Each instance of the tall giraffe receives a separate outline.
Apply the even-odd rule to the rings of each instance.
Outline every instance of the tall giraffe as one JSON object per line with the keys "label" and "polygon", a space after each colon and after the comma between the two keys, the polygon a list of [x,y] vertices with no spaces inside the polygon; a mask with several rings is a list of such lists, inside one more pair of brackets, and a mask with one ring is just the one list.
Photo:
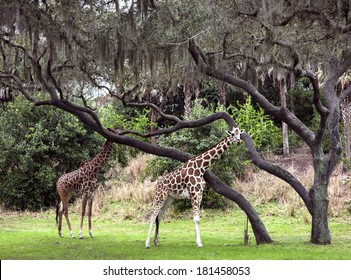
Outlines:
{"label": "tall giraffe", "polygon": [[160,179],[157,184],[150,219],[150,226],[146,242],[146,248],[150,248],[150,240],[153,224],[156,220],[156,227],[154,240],[154,244],[158,247],[158,239],[159,225],[166,210],[172,203],[176,199],[190,198],[191,200],[193,214],[193,218],[195,225],[196,241],[198,248],[202,247],[199,224],[200,220],[200,207],[202,198],[202,194],[205,186],[205,181],[203,177],[205,172],[214,161],[218,159],[221,155],[233,142],[240,143],[240,136],[243,132],[238,127],[226,132],[230,135],[208,150],[195,157],[192,158],[185,162],[181,168],[169,173]]}
{"label": "tall giraffe", "polygon": [[74,194],[78,195],[82,195],[81,221],[80,226],[79,238],[83,238],[82,230],[83,226],[83,221],[85,214],[87,202],[88,204],[88,212],[89,234],[93,238],[91,223],[92,205],[94,197],[94,193],[97,187],[97,174],[108,159],[114,143],[108,140],[107,139],[101,152],[94,157],[87,161],[83,162],[77,170],[65,174],[60,177],[57,183],[56,189],[60,199],[59,203],[56,210],[56,221],[58,224],[58,233],[61,238],[62,236],[62,214],[64,214],[70,233],[71,237],[75,238],[71,227],[68,215],[68,206],[70,197]]}

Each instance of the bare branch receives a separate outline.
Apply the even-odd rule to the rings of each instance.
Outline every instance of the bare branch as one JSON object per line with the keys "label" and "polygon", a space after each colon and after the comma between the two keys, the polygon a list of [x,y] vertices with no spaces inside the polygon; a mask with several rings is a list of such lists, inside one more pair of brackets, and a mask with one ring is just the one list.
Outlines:
{"label": "bare branch", "polygon": [[284,26],[291,22],[295,17],[304,14],[312,16],[314,16],[313,19],[318,19],[324,24],[331,29],[335,31],[337,31],[341,33],[347,33],[351,31],[351,24],[344,25],[339,23],[334,22],[326,13],[325,11],[314,8],[309,8],[305,7],[303,8],[299,7],[295,9],[294,8],[292,13],[291,14],[284,17],[280,20],[277,17],[273,18],[273,25],[276,26]]}

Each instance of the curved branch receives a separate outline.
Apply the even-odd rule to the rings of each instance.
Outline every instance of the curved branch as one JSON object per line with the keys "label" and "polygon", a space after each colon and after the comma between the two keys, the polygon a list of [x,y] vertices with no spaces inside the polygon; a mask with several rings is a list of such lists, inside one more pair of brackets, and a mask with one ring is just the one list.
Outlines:
{"label": "curved branch", "polygon": [[198,120],[192,121],[184,121],[175,116],[166,114],[159,108],[154,104],[146,102],[148,103],[126,103],[127,106],[140,107],[148,107],[153,109],[157,111],[161,116],[164,119],[173,121],[176,124],[171,127],[157,130],[152,132],[146,133],[141,133],[136,131],[128,130],[123,131],[120,133],[121,135],[128,134],[133,134],[145,138],[166,134],[185,128],[193,128],[208,124],[220,119],[223,119],[228,125],[230,129],[238,126],[233,119],[228,113],[224,112],[218,112],[213,114],[209,116]]}
{"label": "curved branch", "polygon": [[262,159],[258,153],[251,138],[246,133],[242,133],[242,138],[248,150],[250,157],[255,165],[269,173],[285,181],[291,185],[293,189],[297,192],[304,202],[309,212],[312,214],[312,206],[310,198],[308,192],[301,182],[290,173],[279,166],[269,163]]}

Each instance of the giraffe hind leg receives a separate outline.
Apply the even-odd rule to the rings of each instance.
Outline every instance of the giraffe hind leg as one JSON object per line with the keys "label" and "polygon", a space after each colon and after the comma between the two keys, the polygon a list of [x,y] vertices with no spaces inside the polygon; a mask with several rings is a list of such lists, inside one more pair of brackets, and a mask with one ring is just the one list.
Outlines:
{"label": "giraffe hind leg", "polygon": [[[65,217],[69,231],[72,238],[75,238],[75,236],[72,230],[72,228],[69,220],[68,211],[68,203],[69,199],[64,199],[66,200],[62,200],[62,211]],[[61,221],[62,223],[62,219],[61,217]]]}
{"label": "giraffe hind leg", "polygon": [[58,234],[60,237],[64,237],[62,235],[62,221],[63,209],[63,205],[61,200],[57,205],[56,214],[56,220],[58,227]]}
{"label": "giraffe hind leg", "polygon": [[159,246],[158,241],[159,230],[159,226],[164,215],[169,206],[173,203],[174,199],[173,197],[169,196],[168,196],[162,207],[159,212],[158,217],[157,215],[155,222],[156,220],[156,227],[155,231],[154,242],[155,246]]}
{"label": "giraffe hind leg", "polygon": [[145,244],[145,248],[150,248],[150,241],[153,225],[157,218],[162,207],[164,203],[164,199],[159,199],[156,195],[153,205],[152,213],[150,219],[150,225],[147,238]]}

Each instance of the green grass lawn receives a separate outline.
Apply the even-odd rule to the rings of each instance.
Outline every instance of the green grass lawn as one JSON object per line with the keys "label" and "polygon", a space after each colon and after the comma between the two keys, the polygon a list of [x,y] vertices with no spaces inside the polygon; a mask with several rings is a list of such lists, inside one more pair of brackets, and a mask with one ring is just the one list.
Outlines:
{"label": "green grass lawn", "polygon": [[[64,238],[60,238],[57,234],[57,229],[54,220],[55,216],[53,211],[36,214],[21,214],[3,215],[0,219],[0,259],[4,260],[33,259],[44,260],[65,259],[90,260],[119,259],[123,260],[166,259],[186,260],[191,259],[200,260],[205,259],[214,260],[218,259],[227,260],[274,260],[278,259],[285,260],[301,259],[305,260],[322,259],[351,260],[351,226],[350,221],[331,219],[330,225],[333,241],[331,245],[318,246],[308,243],[311,225],[304,223],[303,219],[298,217],[278,216],[261,216],[272,238],[274,243],[257,246],[251,231],[249,245],[243,245],[243,232],[245,217],[240,210],[236,209],[224,212],[203,211],[200,225],[202,240],[204,247],[200,249],[196,247],[195,240],[194,226],[191,219],[173,219],[161,224],[160,232],[159,247],[144,248],[149,223],[132,220],[116,221],[109,218],[99,217],[93,217],[94,239],[90,238],[86,229],[84,239],[71,239],[64,220]],[[79,215],[71,214],[71,221],[76,237],[79,231]]]}

